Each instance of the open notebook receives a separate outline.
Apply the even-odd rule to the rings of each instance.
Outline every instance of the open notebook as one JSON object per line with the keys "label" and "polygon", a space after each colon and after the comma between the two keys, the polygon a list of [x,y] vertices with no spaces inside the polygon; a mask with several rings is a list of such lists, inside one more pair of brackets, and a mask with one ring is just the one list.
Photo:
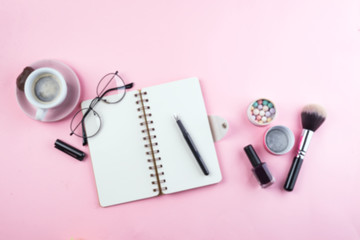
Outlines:
{"label": "open notebook", "polygon": [[[100,132],[95,136],[88,139],[88,143],[99,197],[100,205],[104,207],[127,202],[186,190],[216,183],[222,180],[221,174],[205,107],[198,78],[187,79],[127,92],[125,97],[120,103],[114,104],[98,103],[95,110],[100,114],[103,123]],[[173,114],[178,114],[190,134],[210,172],[208,176],[204,175],[186,142],[174,118]],[[84,127],[89,130],[95,127],[89,122]],[[91,100],[82,102],[82,107],[88,107]]]}

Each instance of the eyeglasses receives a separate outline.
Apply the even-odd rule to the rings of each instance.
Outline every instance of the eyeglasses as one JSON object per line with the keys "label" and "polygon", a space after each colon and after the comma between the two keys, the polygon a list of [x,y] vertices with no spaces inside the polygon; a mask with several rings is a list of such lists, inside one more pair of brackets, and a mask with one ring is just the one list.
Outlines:
{"label": "eyeglasses", "polygon": [[[94,109],[95,105],[101,101],[108,104],[115,104],[120,102],[124,98],[126,93],[126,89],[129,89],[133,87],[133,83],[125,84],[121,77],[118,74],[118,70],[114,73],[109,73],[102,77],[99,82],[97,86],[96,92],[97,96],[92,100],[88,108],[83,108],[77,112],[75,114],[71,121],[70,126],[71,131],[70,135],[75,135],[79,137],[83,138],[83,143],[84,147],[88,143],[87,138],[93,137],[100,131],[101,127],[101,119],[98,113]],[[89,129],[85,130],[85,125],[96,126]],[[116,93],[113,95],[109,96],[108,97],[109,93]],[[107,95],[105,99],[105,95]]]}

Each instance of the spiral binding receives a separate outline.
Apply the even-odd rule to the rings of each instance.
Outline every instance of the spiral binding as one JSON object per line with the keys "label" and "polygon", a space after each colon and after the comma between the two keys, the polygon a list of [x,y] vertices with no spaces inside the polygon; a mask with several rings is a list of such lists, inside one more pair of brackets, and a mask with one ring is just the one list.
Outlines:
{"label": "spiral binding", "polygon": [[139,119],[144,120],[140,122],[140,126],[144,126],[145,127],[141,132],[146,135],[143,138],[143,140],[148,142],[143,146],[149,150],[145,153],[150,157],[146,160],[149,164],[149,168],[152,172],[150,175],[154,180],[150,183],[158,186],[152,190],[155,192],[159,192],[159,194],[163,194],[167,187],[163,185],[166,183],[166,179],[164,177],[165,174],[162,170],[163,166],[161,163],[161,157],[158,157],[160,150],[155,148],[158,148],[158,143],[153,141],[156,139],[155,131],[155,127],[150,126],[155,123],[151,120],[152,114],[147,112],[151,107],[147,105],[144,105],[149,103],[149,99],[144,99],[148,92],[142,92],[139,89],[139,93],[134,96],[139,99],[134,103],[141,105],[136,109],[139,113]]}

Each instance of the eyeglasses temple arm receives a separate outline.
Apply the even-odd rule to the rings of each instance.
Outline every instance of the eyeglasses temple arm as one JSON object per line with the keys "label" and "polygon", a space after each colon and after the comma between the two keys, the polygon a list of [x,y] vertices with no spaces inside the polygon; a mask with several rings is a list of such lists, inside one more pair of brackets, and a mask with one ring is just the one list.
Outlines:
{"label": "eyeglasses temple arm", "polygon": [[106,90],[99,98],[101,100],[107,93],[112,91],[121,89],[125,87],[125,89],[129,89],[133,87],[134,83],[130,83],[128,84],[127,84],[124,86],[117,87]]}
{"label": "eyeglasses temple arm", "polygon": [[134,83],[128,83],[130,84],[126,84],[125,87],[127,89],[129,89],[133,87]]}
{"label": "eyeglasses temple arm", "polygon": [[82,125],[82,135],[83,141],[82,145],[85,146],[86,146],[88,142],[87,139],[86,133],[83,122]]}
{"label": "eyeglasses temple arm", "polygon": [[91,108],[89,108],[85,113],[81,121],[82,133],[83,142],[83,146],[87,145],[88,142],[87,139],[86,131],[84,125],[84,120],[86,116],[90,113]]}

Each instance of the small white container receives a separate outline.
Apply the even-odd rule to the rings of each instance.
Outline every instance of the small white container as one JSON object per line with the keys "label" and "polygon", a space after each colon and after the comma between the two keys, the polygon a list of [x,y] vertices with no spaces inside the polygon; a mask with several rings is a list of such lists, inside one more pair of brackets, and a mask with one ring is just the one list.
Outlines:
{"label": "small white container", "polygon": [[287,153],[293,148],[295,141],[294,135],[292,131],[287,127],[279,125],[278,126],[274,126],[268,129],[264,135],[264,137],[263,142],[266,149],[268,151],[273,154],[277,155],[281,155]]}
{"label": "small white container", "polygon": [[247,110],[247,115],[250,122],[257,126],[266,126],[273,122],[277,114],[277,110],[274,103],[270,100],[265,98],[260,98],[255,101],[252,102],[249,106]]}

